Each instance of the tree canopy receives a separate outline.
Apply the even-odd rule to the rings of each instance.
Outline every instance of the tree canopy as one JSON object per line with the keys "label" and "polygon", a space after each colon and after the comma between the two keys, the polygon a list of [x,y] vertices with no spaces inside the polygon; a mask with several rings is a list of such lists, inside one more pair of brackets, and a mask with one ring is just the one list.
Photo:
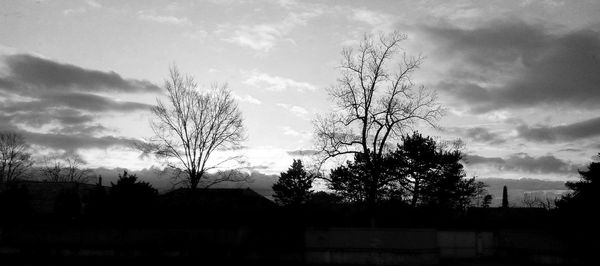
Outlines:
{"label": "tree canopy", "polygon": [[[584,210],[590,211],[596,209],[600,204],[600,162],[592,162],[588,165],[587,170],[579,170],[580,179],[577,181],[570,181],[565,184],[571,191],[571,192],[562,197],[557,203],[557,207],[565,209]],[[600,159],[600,153],[596,156]]]}
{"label": "tree canopy", "polygon": [[[230,91],[224,86],[214,86],[208,90],[200,90],[195,80],[191,77],[180,74],[176,67],[172,67],[164,86],[167,92],[167,102],[157,100],[157,104],[152,110],[154,117],[151,126],[154,132],[154,138],[140,148],[146,152],[152,152],[159,157],[165,159],[167,165],[175,169],[182,169],[185,173],[183,183],[194,189],[202,185],[206,178],[207,171],[214,169],[220,165],[237,157],[228,157],[217,162],[210,161],[214,152],[218,150],[236,148],[244,138],[244,129],[242,115]],[[211,185],[215,182],[206,182]]]}
{"label": "tree canopy", "polygon": [[121,215],[131,216],[134,214],[141,214],[148,211],[153,202],[158,195],[158,191],[154,188],[148,182],[140,181],[136,175],[129,175],[127,171],[124,171],[122,175],[120,175],[116,183],[111,182],[110,193],[112,204],[115,211]]}
{"label": "tree canopy", "polygon": [[311,189],[315,174],[309,173],[305,170],[301,160],[293,160],[291,167],[286,172],[282,172],[277,182],[272,187],[275,194],[274,195],[275,200],[282,205],[289,206],[289,205],[296,206],[305,203],[310,197],[312,193]]}
{"label": "tree canopy", "polygon": [[342,51],[341,74],[336,85],[327,91],[337,109],[329,114],[318,117],[315,122],[316,143],[322,157],[321,162],[342,155],[353,155],[361,160],[368,174],[359,176],[364,180],[366,201],[373,205],[376,201],[378,187],[384,174],[377,171],[374,161],[380,162],[390,148],[389,144],[397,140],[408,130],[419,122],[434,125],[443,112],[443,108],[438,104],[435,92],[414,84],[410,76],[421,66],[423,58],[409,56],[400,53],[401,49],[400,45],[407,37],[397,31],[387,35],[382,34],[378,36],[366,35],[357,49],[347,48]]}
{"label": "tree canopy", "polygon": [[328,182],[329,188],[341,195],[348,201],[363,202],[367,200],[367,195],[369,189],[375,190],[378,201],[395,199],[400,200],[411,206],[431,206],[435,207],[459,209],[469,206],[473,198],[483,192],[484,185],[473,178],[467,178],[461,162],[462,152],[457,148],[447,149],[430,137],[423,137],[418,131],[412,134],[403,136],[403,141],[393,152],[386,154],[378,162],[372,157],[373,166],[380,175],[374,187],[370,187],[373,183],[368,182],[371,168],[366,167],[364,156],[360,154],[356,156],[354,161],[348,161],[346,164],[332,170]]}
{"label": "tree canopy", "polygon": [[23,135],[12,131],[0,131],[0,183],[9,183],[24,177],[27,171],[33,163],[31,160],[31,155],[28,151],[28,146]]}

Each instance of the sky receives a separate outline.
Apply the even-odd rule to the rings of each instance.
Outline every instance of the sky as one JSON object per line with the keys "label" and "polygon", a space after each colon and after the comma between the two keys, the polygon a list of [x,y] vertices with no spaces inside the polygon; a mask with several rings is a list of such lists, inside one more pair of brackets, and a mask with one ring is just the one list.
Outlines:
{"label": "sky", "polygon": [[400,31],[409,37],[402,44],[402,51],[410,55],[421,55],[426,59],[413,77],[414,82],[436,91],[440,102],[447,110],[437,130],[425,125],[417,127],[419,131],[441,140],[461,139],[465,144],[467,176],[573,180],[600,149],[600,1],[568,1],[340,1],[246,0],[162,1],[40,0],[34,1],[0,0],[0,130],[15,130],[24,134],[36,158],[58,157],[76,154],[85,160],[87,167],[123,167],[137,170],[154,166],[161,167],[160,162],[131,148],[131,143],[152,137],[150,108],[164,95],[163,83],[172,65],[193,77],[204,89],[216,84],[227,84],[237,100],[244,117],[247,138],[238,152],[245,157],[245,168],[267,174],[276,174],[288,168],[294,158],[305,158],[314,148],[312,119],[333,109],[326,89],[336,84],[342,48],[357,46],[364,35]]}

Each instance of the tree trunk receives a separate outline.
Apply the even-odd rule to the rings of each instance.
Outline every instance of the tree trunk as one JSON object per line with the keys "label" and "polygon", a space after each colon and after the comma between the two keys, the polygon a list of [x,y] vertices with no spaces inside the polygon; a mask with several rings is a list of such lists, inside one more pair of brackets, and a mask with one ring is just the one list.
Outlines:
{"label": "tree trunk", "polygon": [[503,188],[502,205],[503,208],[508,208],[508,199],[507,188],[505,185]]}
{"label": "tree trunk", "polygon": [[419,183],[419,179],[415,179],[415,187],[414,185],[413,193],[411,201],[411,205],[412,207],[416,207],[418,201],[419,193],[419,188],[420,184]]}
{"label": "tree trunk", "polygon": [[[378,190],[377,192],[378,176],[378,172],[372,169],[369,183],[368,181],[366,204],[367,202],[367,208],[369,219],[369,223],[372,228],[376,227],[377,204]],[[373,167],[371,163],[371,170]]]}
{"label": "tree trunk", "polygon": [[196,190],[198,186],[200,179],[200,175],[197,173],[191,173],[190,176],[190,187],[192,190]]}

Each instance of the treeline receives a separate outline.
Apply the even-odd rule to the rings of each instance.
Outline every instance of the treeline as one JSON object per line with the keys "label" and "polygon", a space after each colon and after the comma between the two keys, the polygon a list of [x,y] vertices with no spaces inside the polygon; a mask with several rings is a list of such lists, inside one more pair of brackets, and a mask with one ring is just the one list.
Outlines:
{"label": "treeline", "polygon": [[[392,151],[379,158],[371,154],[356,154],[353,159],[331,170],[328,174],[320,173],[307,173],[301,161],[295,160],[289,170],[281,175],[277,183],[273,185],[274,196],[278,203],[289,206],[302,204],[308,201],[313,196],[312,187],[312,181],[319,179],[324,181],[331,194],[327,197],[336,202],[361,204],[368,208],[372,208],[379,204],[392,202],[409,207],[421,207],[462,211],[467,208],[478,204],[478,200],[486,196],[485,184],[473,178],[467,178],[462,163],[463,154],[458,146],[448,147],[442,143],[437,142],[432,138],[415,132],[410,135],[402,136],[402,143],[397,145]],[[323,197],[324,193],[318,193],[319,197]],[[371,156],[370,161],[365,157]]]}

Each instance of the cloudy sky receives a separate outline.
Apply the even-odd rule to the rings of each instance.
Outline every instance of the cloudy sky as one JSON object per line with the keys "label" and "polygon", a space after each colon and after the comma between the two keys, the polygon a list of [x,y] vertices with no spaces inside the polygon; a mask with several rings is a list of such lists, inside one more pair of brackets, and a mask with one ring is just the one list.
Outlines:
{"label": "cloudy sky", "polygon": [[148,123],[150,116],[149,108],[162,93],[162,84],[171,65],[177,65],[181,71],[193,75],[205,88],[215,83],[227,83],[237,99],[244,116],[248,139],[240,152],[246,156],[249,168],[266,173],[276,173],[288,167],[292,160],[313,149],[311,120],[332,108],[325,89],[335,84],[342,47],[355,46],[364,34],[399,30],[409,36],[402,46],[407,54],[423,55],[426,59],[415,76],[415,81],[437,91],[448,112],[440,122],[442,131],[424,127],[419,130],[441,139],[462,139],[466,144],[469,176],[519,178],[523,177],[568,180],[600,150],[600,1],[583,1],[297,1],[290,0],[272,1],[220,0],[202,1],[112,1],[0,0],[0,129],[21,130],[38,156],[56,156],[76,153],[85,159],[89,167],[127,167],[135,170],[159,164],[129,148],[129,143],[152,136]]}

